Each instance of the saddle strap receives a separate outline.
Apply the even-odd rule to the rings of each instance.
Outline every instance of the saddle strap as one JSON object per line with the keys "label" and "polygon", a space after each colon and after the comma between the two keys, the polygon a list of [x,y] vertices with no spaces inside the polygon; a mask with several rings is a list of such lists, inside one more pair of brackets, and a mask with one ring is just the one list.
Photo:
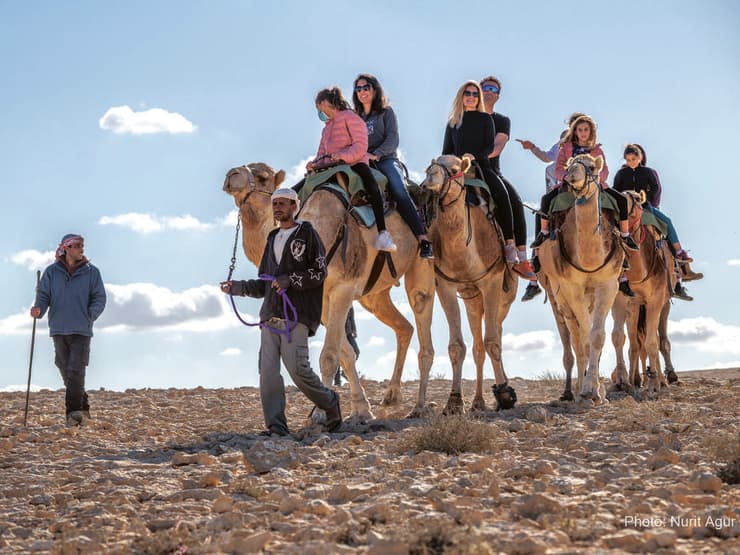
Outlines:
{"label": "saddle strap", "polygon": [[369,276],[363,291],[363,296],[370,292],[376,283],[383,269],[384,264],[387,263],[390,274],[395,280],[397,277],[397,272],[390,253],[385,251],[379,251],[375,259]]}

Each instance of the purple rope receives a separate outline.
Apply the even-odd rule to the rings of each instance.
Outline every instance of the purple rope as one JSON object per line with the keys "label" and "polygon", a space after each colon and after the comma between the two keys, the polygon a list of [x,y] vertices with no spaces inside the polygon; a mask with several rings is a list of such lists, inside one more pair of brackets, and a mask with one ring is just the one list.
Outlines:
{"label": "purple rope", "polygon": [[[283,315],[286,322],[286,329],[284,330],[271,326],[266,322],[250,323],[245,321],[239,313],[235,303],[233,294],[230,291],[229,295],[233,310],[240,322],[247,326],[251,327],[258,326],[262,329],[266,328],[272,332],[282,335],[286,335],[288,342],[291,342],[291,332],[296,326],[298,322],[297,315],[297,311],[294,305],[284,289],[280,294],[283,301]],[[260,280],[266,281],[270,283],[276,279],[275,276],[264,274],[258,276]],[[290,309],[291,315],[287,314]]]}

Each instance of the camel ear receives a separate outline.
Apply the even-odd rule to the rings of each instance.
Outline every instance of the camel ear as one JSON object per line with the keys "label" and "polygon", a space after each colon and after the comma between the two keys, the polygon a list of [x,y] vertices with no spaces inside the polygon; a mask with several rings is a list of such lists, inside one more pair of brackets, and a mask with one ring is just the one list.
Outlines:
{"label": "camel ear", "polygon": [[469,170],[471,166],[471,162],[470,158],[464,157],[463,159],[462,157],[461,169],[463,173],[467,173]]}
{"label": "camel ear", "polygon": [[280,187],[284,180],[286,175],[284,170],[279,170],[275,175],[274,181],[276,189]]}
{"label": "camel ear", "polygon": [[602,156],[597,156],[594,161],[595,165],[595,173],[598,174],[600,173],[602,169],[604,164],[604,160]]}

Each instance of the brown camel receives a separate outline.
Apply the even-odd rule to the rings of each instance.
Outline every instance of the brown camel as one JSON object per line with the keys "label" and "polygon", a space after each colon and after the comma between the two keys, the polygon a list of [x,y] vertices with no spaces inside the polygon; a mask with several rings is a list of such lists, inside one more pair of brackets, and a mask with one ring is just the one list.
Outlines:
{"label": "brown camel", "polygon": [[[470,159],[446,155],[435,159],[426,170],[426,176],[420,187],[432,193],[438,206],[435,219],[429,230],[435,256],[436,290],[448,322],[450,336],[448,349],[453,371],[452,389],[445,409],[446,414],[464,412],[462,393],[462,369],[466,348],[462,334],[458,295],[464,300],[468,319],[473,338],[473,355],[476,367],[477,385],[471,410],[485,410],[482,387],[484,358],[487,353],[493,365],[496,383],[494,390],[498,410],[512,408],[516,401],[516,393],[508,383],[502,361],[502,324],[516,295],[517,283],[505,261],[501,237],[488,215],[487,201],[477,207],[467,206],[463,174],[470,168]],[[485,338],[481,325],[484,321]]]}
{"label": "brown camel", "polygon": [[[546,275],[552,295],[553,307],[563,318],[568,328],[570,345],[564,345],[564,349],[574,349],[578,369],[577,389],[582,397],[602,402],[602,391],[599,387],[599,362],[605,339],[605,320],[617,294],[619,277],[624,256],[615,228],[607,212],[600,210],[598,175],[604,160],[581,154],[569,162],[565,179],[576,198],[575,206],[567,212],[554,240],[545,241],[539,249],[540,270]],[[560,399],[572,400],[572,368],[566,367],[565,391]]]}
{"label": "brown camel", "polygon": [[[397,343],[396,360],[390,384],[383,400],[383,404],[395,404],[401,401],[401,376],[413,328],[393,304],[390,297],[390,288],[398,283],[385,267],[371,290],[363,295],[377,251],[372,246],[377,231],[359,226],[335,195],[327,191],[317,190],[304,202],[298,218],[311,222],[321,238],[328,253],[337,240],[341,246],[328,265],[328,274],[324,287],[322,322],[326,328],[325,341],[319,358],[323,383],[330,387],[338,364],[344,368],[350,387],[351,418],[366,420],[374,418],[354,364],[355,354],[345,336],[344,325],[353,300],[359,300],[362,306],[395,331]],[[426,408],[426,389],[434,354],[431,337],[431,326],[434,295],[434,277],[432,260],[419,258],[417,239],[395,211],[386,215],[386,223],[398,248],[393,257],[398,276],[405,276],[404,282],[409,301],[414,313],[419,342],[418,356],[420,379],[419,395],[413,414],[421,414]],[[253,163],[232,169],[227,173],[223,189],[234,197],[243,227],[243,249],[248,259],[258,266],[270,230],[274,227],[270,195],[284,181],[285,171],[276,172],[265,163]]]}
{"label": "brown camel", "polygon": [[[641,224],[640,196],[633,192],[626,192],[631,205],[630,230],[633,239],[641,246],[639,251],[632,251],[627,255],[630,267],[626,275],[635,294],[633,298],[618,294],[612,309],[614,324],[612,332],[612,341],[616,352],[617,362],[614,384],[618,388],[627,388],[640,385],[640,366],[641,352],[644,348],[648,363],[646,367],[646,384],[648,392],[652,394],[659,391],[661,384],[667,385],[661,370],[659,354],[660,341],[659,336],[659,326],[661,315],[675,285],[675,275],[673,269],[673,258],[656,231],[652,227]],[[628,377],[623,355],[623,348],[625,337],[624,326],[626,322],[630,340],[629,357],[630,364]]]}

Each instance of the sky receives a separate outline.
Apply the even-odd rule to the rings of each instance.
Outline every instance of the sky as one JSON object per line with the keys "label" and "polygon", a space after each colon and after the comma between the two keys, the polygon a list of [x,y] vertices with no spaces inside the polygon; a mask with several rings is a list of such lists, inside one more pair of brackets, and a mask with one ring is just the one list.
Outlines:
{"label": "sky", "polygon": [[[545,150],[556,141],[570,112],[581,111],[594,116],[612,176],[620,166],[625,143],[642,143],[664,186],[661,209],[670,215],[704,280],[686,284],[695,302],[674,301],[669,326],[676,370],[740,366],[740,251],[736,211],[740,204],[737,130],[740,126],[740,4],[734,1],[651,1],[638,6],[612,2],[546,2],[334,1],[330,8],[297,1],[24,2],[0,0],[0,214],[3,232],[0,244],[0,390],[26,384],[29,363],[35,272],[49,264],[60,238],[71,231],[85,236],[87,257],[101,270],[108,296],[107,310],[96,323],[87,382],[88,389],[257,386],[258,331],[239,324],[216,285],[227,276],[236,219],[233,199],[221,191],[224,175],[232,167],[258,160],[287,171],[289,184],[302,176],[304,161],[316,152],[322,127],[312,101],[320,88],[337,84],[349,95],[356,74],[367,71],[379,77],[399,119],[402,158],[417,177],[441,150],[444,129],[454,95],[463,81],[495,74],[504,86],[496,110],[512,118],[511,140],[502,154],[502,170],[528,204],[536,204],[544,190],[544,165],[512,139],[529,138]],[[503,359],[509,376],[533,377],[562,372],[560,346],[551,312],[541,296],[528,303],[515,302],[504,324]],[[396,345],[391,331],[357,305],[361,376],[378,380],[390,379]],[[62,388],[45,319],[38,322],[32,380],[35,387]],[[451,377],[445,315],[437,302],[434,313],[435,377]],[[415,337],[406,362],[404,380],[418,378]],[[247,279],[257,274],[240,249],[235,277]],[[240,312],[255,321],[260,300],[238,299]],[[615,354],[607,338],[601,365],[602,376],[611,372]],[[402,286],[393,290],[393,300],[411,320]],[[324,330],[309,343],[316,371]],[[469,349],[463,377],[474,378],[469,331],[464,328]],[[488,361],[485,377],[494,376]]]}

